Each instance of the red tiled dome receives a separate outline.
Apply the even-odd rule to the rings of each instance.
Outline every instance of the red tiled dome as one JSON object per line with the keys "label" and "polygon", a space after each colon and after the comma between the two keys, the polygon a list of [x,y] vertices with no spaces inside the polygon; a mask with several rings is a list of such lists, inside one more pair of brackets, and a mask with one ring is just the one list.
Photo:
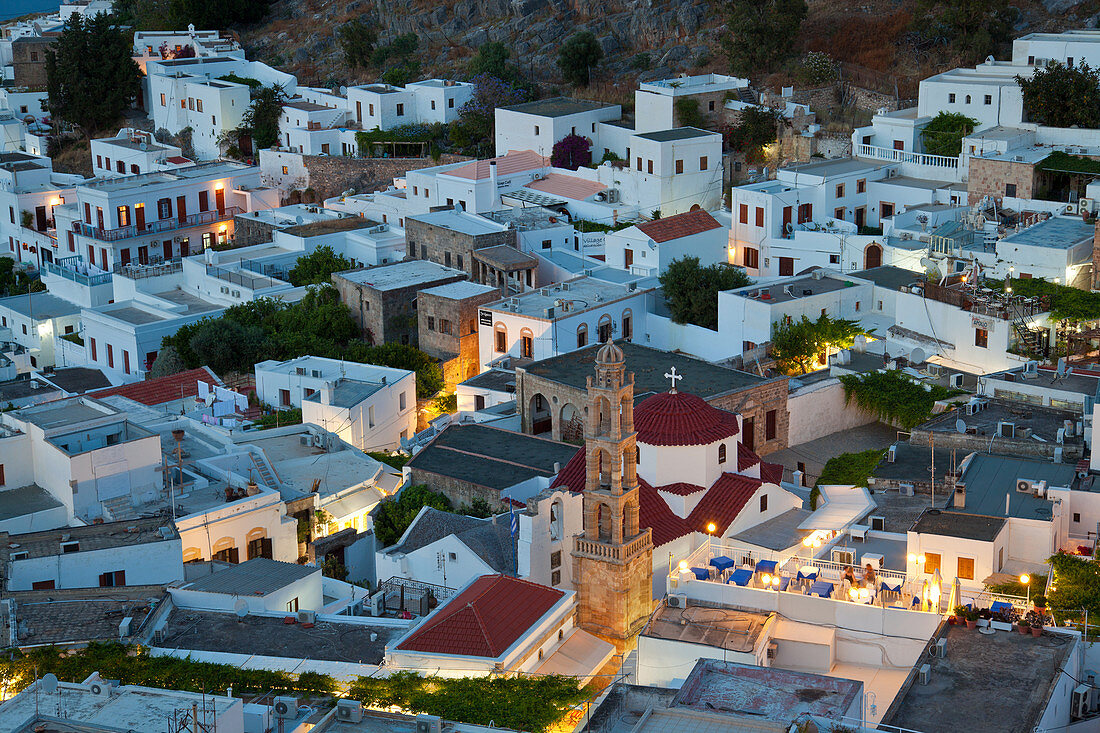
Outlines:
{"label": "red tiled dome", "polygon": [[712,406],[696,395],[682,392],[667,392],[650,396],[637,405],[634,412],[634,424],[639,443],[662,446],[685,445],[703,445],[736,435],[739,430],[736,415]]}

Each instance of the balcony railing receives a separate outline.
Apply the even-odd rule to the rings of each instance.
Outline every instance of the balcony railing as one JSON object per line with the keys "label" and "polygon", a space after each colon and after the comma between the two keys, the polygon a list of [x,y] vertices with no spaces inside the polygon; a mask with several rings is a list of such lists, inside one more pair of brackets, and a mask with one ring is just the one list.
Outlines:
{"label": "balcony railing", "polygon": [[147,223],[142,229],[135,225],[106,230],[95,227],[83,222],[79,222],[80,234],[104,241],[116,241],[161,232],[187,228],[198,225],[230,220],[244,211],[239,207],[231,206],[224,209],[197,213],[180,218],[163,219]]}
{"label": "balcony railing", "polygon": [[206,267],[207,274],[213,276],[230,283],[238,285],[253,290],[271,287],[278,283],[270,278],[258,275],[254,276],[208,264]]}
{"label": "balcony railing", "polygon": [[957,157],[951,157],[918,153],[866,144],[857,144],[855,153],[856,157],[900,163],[909,163],[926,166],[949,169],[958,169],[959,161]]}
{"label": "balcony railing", "polygon": [[576,552],[597,558],[621,561],[631,558],[651,542],[651,530],[647,527],[644,531],[632,540],[623,545],[614,545],[599,541],[588,540],[580,535],[575,538],[575,548]]}
{"label": "balcony railing", "polygon": [[148,264],[130,263],[123,265],[116,265],[115,272],[120,275],[129,279],[135,280],[171,274],[182,271],[182,259],[176,259],[165,262],[153,262]]}
{"label": "balcony railing", "polygon": [[46,271],[52,274],[75,282],[88,287],[92,287],[112,283],[112,273],[105,273],[94,275],[90,275],[79,272],[74,267],[83,261],[78,255],[59,259],[54,262],[44,262],[43,266]]}

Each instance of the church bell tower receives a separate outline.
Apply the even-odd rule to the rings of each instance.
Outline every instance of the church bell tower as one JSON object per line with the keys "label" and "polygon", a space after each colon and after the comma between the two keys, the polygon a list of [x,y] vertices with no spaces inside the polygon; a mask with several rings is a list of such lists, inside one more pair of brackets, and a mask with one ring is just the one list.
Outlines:
{"label": "church bell tower", "polygon": [[583,533],[575,537],[573,555],[573,578],[578,591],[578,626],[614,641],[625,642],[642,628],[652,610],[652,542],[650,529],[640,529],[636,435],[633,424],[633,373],[626,374],[623,351],[609,340],[596,354],[595,379],[590,376],[587,381],[587,414],[585,428],[585,449],[586,467],[583,497]]}

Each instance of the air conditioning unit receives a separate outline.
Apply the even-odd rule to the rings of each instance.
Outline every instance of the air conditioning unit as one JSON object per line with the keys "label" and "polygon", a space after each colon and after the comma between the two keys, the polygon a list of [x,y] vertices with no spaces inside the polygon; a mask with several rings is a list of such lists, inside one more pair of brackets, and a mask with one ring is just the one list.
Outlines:
{"label": "air conditioning unit", "polygon": [[999,437],[1008,438],[1015,438],[1015,425],[1013,422],[999,421],[997,433]]}
{"label": "air conditioning unit", "polygon": [[620,199],[620,192],[616,189],[607,189],[607,203],[618,203]]}
{"label": "air conditioning unit", "polygon": [[885,516],[870,516],[870,526],[872,531],[885,531]]}
{"label": "air conditioning unit", "polygon": [[939,638],[931,651],[933,651],[933,656],[940,658],[946,658],[946,650],[947,638]]}
{"label": "air conditioning unit", "polygon": [[949,384],[952,389],[960,389],[962,386],[963,375],[960,373],[953,373],[949,378]]}
{"label": "air conditioning unit", "polygon": [[94,696],[105,698],[109,698],[114,685],[111,681],[99,679],[91,682],[88,689]]}
{"label": "air conditioning unit", "polygon": [[899,486],[899,492],[901,496],[911,497],[915,496],[915,490],[913,485],[904,483]]}
{"label": "air conditioning unit", "polygon": [[918,678],[920,685],[928,685],[931,677],[931,666],[928,664],[922,664],[919,669]]}
{"label": "air conditioning unit", "polygon": [[1081,198],[1078,202],[1078,208],[1081,213],[1092,213],[1094,204],[1093,200],[1086,198]]}
{"label": "air conditioning unit", "polygon": [[1071,716],[1075,718],[1082,718],[1087,716],[1091,709],[1091,700],[1093,688],[1086,684],[1080,684],[1073,690],[1071,700]]}
{"label": "air conditioning unit", "polygon": [[362,703],[358,701],[341,699],[337,701],[336,716],[338,720],[351,723],[359,723],[362,721],[363,713]]}
{"label": "air conditioning unit", "polygon": [[423,714],[416,715],[416,733],[441,733],[442,729],[442,719],[438,716]]}
{"label": "air conditioning unit", "polygon": [[305,446],[310,446],[312,442],[311,436],[307,435],[299,436],[299,441],[300,445]]}
{"label": "air conditioning unit", "polygon": [[299,611],[297,615],[298,621],[301,625],[307,623],[312,624],[316,624],[316,611],[307,610],[305,611]]}
{"label": "air conditioning unit", "polygon": [[167,632],[166,628],[159,628],[154,631],[153,636],[153,640],[156,645],[162,644],[165,640]]}
{"label": "air conditioning unit", "polygon": [[935,377],[939,377],[942,373],[942,369],[941,365],[933,363],[929,363],[926,367],[928,374]]}
{"label": "air conditioning unit", "polygon": [[845,565],[855,565],[855,554],[853,550],[848,549],[834,548],[831,552],[831,558],[832,562]]}
{"label": "air conditioning unit", "polygon": [[1018,479],[1015,490],[1019,493],[1030,493],[1040,497],[1045,493],[1046,485],[1045,481],[1030,479]]}
{"label": "air conditioning unit", "polygon": [[895,443],[889,447],[888,452],[888,462],[893,464],[896,460],[896,455],[897,447]]}
{"label": "air conditioning unit", "polygon": [[677,608],[682,609],[687,607],[687,596],[682,594],[670,594],[668,597],[667,603],[670,608]]}
{"label": "air conditioning unit", "polygon": [[385,592],[378,592],[370,597],[370,612],[371,616],[378,617],[384,615],[385,609]]}
{"label": "air conditioning unit", "polygon": [[298,699],[294,697],[283,696],[274,698],[273,709],[274,717],[280,719],[293,719],[297,718],[298,712]]}

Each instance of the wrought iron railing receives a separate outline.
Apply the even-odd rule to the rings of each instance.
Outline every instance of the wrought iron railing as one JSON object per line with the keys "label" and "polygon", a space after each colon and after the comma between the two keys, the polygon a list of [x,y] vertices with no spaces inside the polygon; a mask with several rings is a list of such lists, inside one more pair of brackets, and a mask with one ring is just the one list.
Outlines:
{"label": "wrought iron railing", "polygon": [[197,213],[178,218],[163,219],[147,223],[142,226],[133,225],[112,229],[103,229],[92,226],[84,222],[79,222],[80,234],[104,241],[117,241],[144,235],[192,227],[202,224],[215,223],[232,219],[243,211],[240,207],[233,206],[222,209]]}

